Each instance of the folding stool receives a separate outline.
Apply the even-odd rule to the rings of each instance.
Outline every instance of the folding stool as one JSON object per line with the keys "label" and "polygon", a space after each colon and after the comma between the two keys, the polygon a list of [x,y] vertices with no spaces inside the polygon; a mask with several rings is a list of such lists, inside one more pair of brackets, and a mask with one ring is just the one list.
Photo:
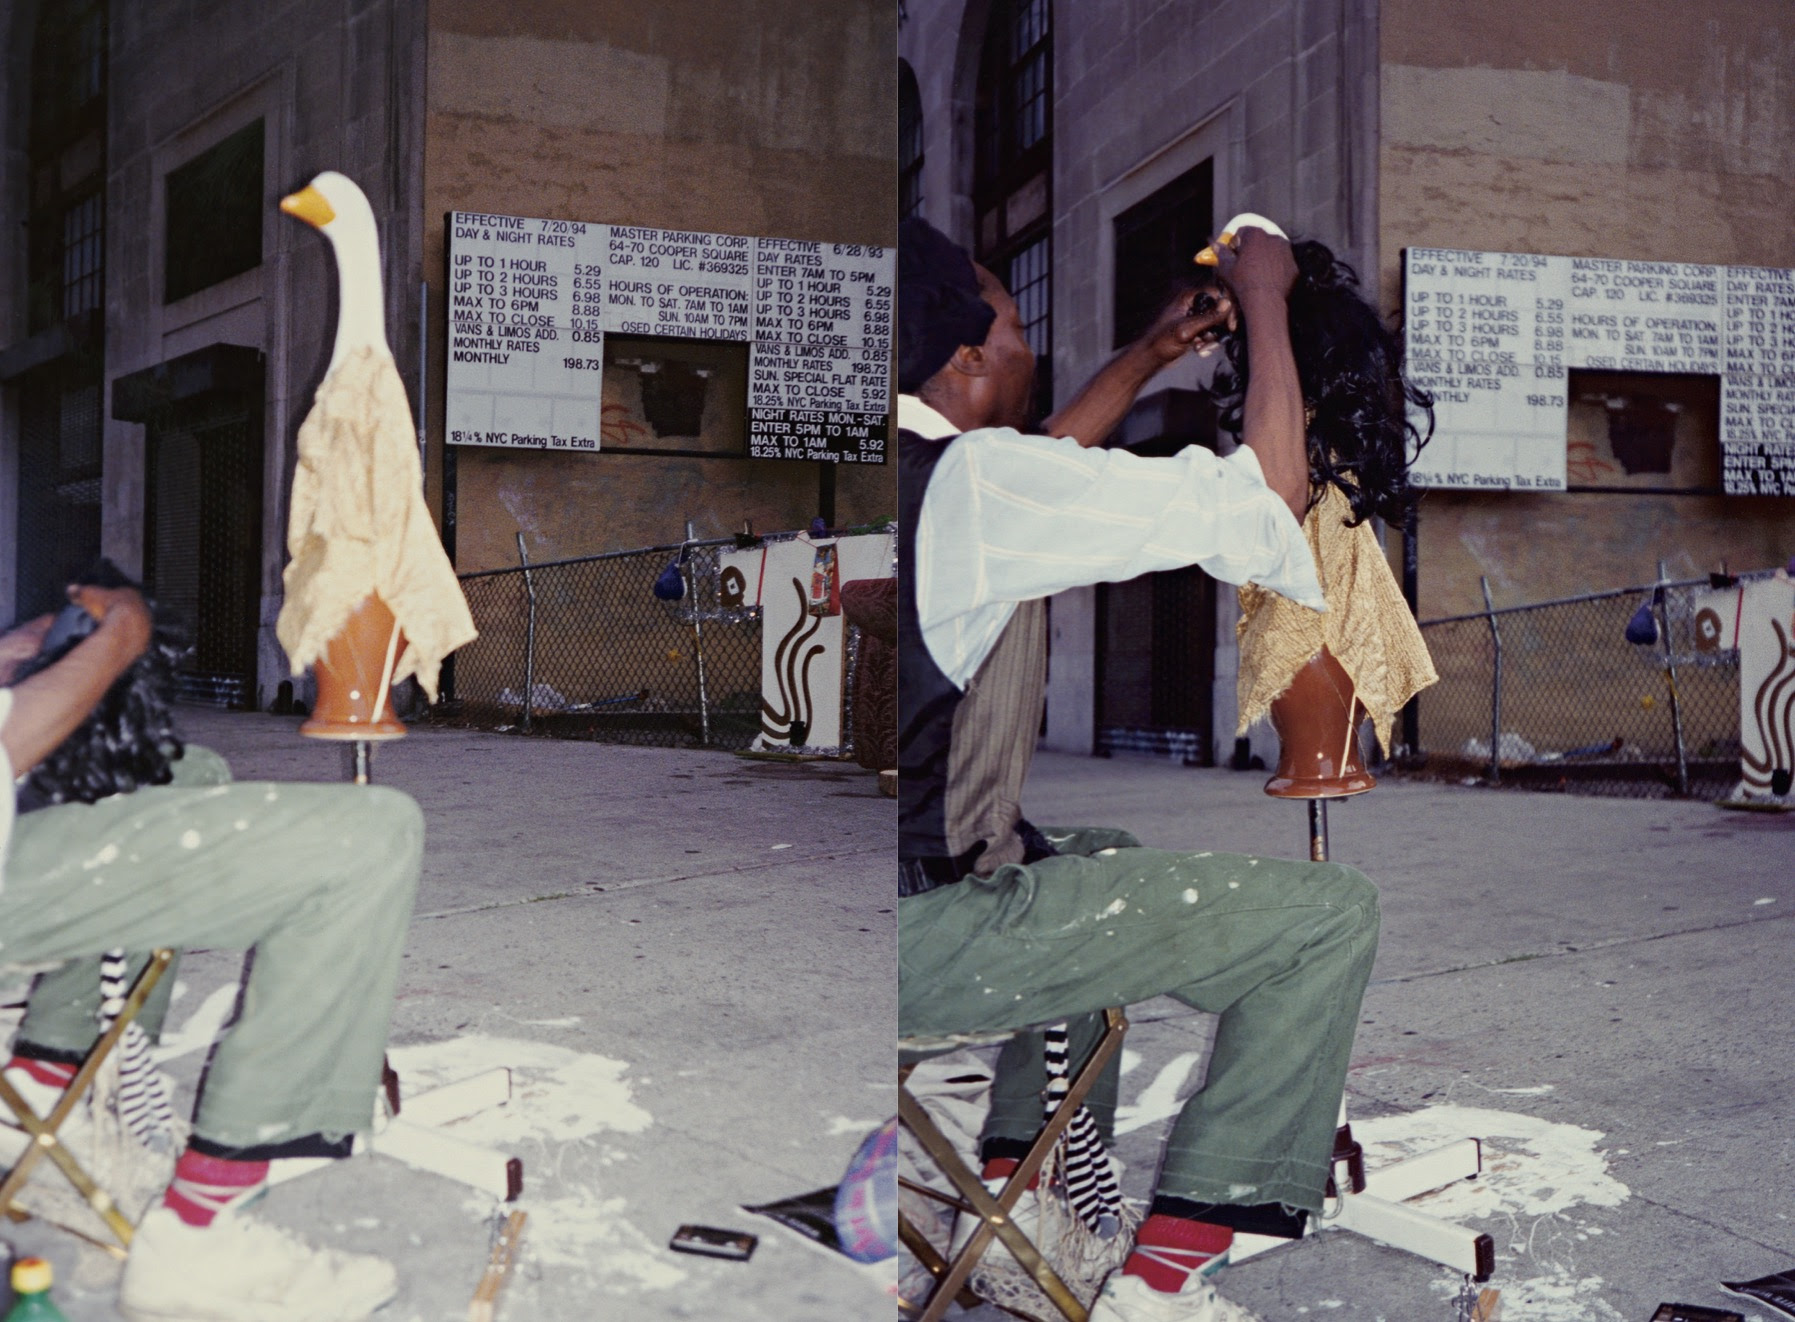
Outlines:
{"label": "folding stool", "polygon": [[40,1158],[47,1156],[101,1218],[119,1242],[115,1245],[92,1237],[73,1227],[61,1227],[124,1259],[135,1231],[114,1200],[81,1166],[57,1137],[58,1130],[91,1088],[97,1074],[173,960],[173,950],[157,948],[136,981],[112,1025],[94,1044],[60,1099],[46,1117],[39,1117],[0,1072],[0,1098],[32,1141],[0,1183],[0,1210],[15,1221],[27,1220],[32,1215],[15,1201]]}
{"label": "folding stool", "polygon": [[[1127,1023],[1121,1008],[1105,1010],[1106,1028],[1086,1062],[1070,1080],[1068,1094],[994,1198],[906,1086],[911,1071],[923,1060],[969,1044],[969,1040],[900,1042],[899,1119],[960,1194],[959,1199],[901,1177],[902,1187],[976,1217],[982,1223],[952,1260],[944,1258],[900,1211],[899,1226],[901,1240],[937,1280],[916,1322],[939,1322],[954,1301],[973,1307],[981,1301],[966,1283],[989,1247],[999,1240],[1032,1277],[1067,1322],[1087,1322],[1088,1312],[1035,1246],[1014,1223],[1009,1214],[1033,1180],[1111,1058],[1120,1050]],[[979,1038],[980,1043],[1007,1040],[1008,1034],[993,1039]]]}

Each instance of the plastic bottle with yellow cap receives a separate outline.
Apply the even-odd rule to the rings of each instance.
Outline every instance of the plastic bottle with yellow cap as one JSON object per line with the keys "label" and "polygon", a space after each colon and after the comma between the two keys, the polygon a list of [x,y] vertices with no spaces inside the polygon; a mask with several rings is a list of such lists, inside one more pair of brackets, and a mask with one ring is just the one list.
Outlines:
{"label": "plastic bottle with yellow cap", "polygon": [[13,1262],[11,1273],[11,1283],[15,1300],[0,1322],[67,1322],[65,1316],[50,1299],[49,1293],[53,1278],[51,1264],[42,1258],[26,1257]]}

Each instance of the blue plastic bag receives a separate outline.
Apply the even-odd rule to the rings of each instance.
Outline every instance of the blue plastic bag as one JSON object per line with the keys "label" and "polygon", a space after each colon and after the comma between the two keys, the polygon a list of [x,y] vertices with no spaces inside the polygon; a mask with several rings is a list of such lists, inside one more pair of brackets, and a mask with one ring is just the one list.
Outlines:
{"label": "blue plastic bag", "polygon": [[834,1219],[842,1253],[861,1263],[878,1263],[896,1255],[898,1242],[897,1215],[898,1120],[895,1116],[863,1140],[836,1192]]}

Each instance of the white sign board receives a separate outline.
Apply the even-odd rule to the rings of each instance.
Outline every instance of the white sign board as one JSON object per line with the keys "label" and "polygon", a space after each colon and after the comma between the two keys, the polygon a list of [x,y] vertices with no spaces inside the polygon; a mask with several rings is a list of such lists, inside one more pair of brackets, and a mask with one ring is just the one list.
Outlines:
{"label": "white sign board", "polygon": [[1561,490],[1565,487],[1566,396],[1564,367],[1567,291],[1551,257],[1411,248],[1408,252],[1405,312],[1408,376],[1435,397],[1435,432],[1410,474],[1416,485]]}
{"label": "white sign board", "polygon": [[449,215],[449,311],[446,427],[449,444],[594,451],[600,448],[604,335],[648,335],[749,344],[747,431],[750,457],[884,463],[889,412],[896,255],[883,247],[455,212]]}
{"label": "white sign board", "polygon": [[1722,381],[1721,449],[1727,494],[1795,494],[1795,272],[1743,267],[1416,248],[1405,254],[1405,320],[1409,376],[1436,397],[1436,433],[1412,470],[1418,486],[1562,490],[1565,485],[1568,368],[1719,375]]}
{"label": "white sign board", "polygon": [[1722,384],[1723,475],[1728,494],[1795,494],[1795,271],[1750,267],[1725,267],[1725,373]]}
{"label": "white sign board", "polygon": [[1779,571],[1770,577],[1697,594],[1694,628],[1696,650],[1712,654],[1736,648],[1739,652],[1741,781],[1729,799],[1735,803],[1769,803],[1781,806],[1795,806],[1788,777],[1795,768],[1795,588],[1786,572]]}
{"label": "white sign board", "polygon": [[758,751],[803,751],[834,754],[843,746],[846,649],[845,621],[841,614],[811,615],[807,607],[819,548],[833,546],[836,552],[838,584],[893,575],[893,535],[885,532],[830,539],[800,538],[722,554],[719,560],[724,599],[734,605],[762,607],[762,725],[752,747]]}

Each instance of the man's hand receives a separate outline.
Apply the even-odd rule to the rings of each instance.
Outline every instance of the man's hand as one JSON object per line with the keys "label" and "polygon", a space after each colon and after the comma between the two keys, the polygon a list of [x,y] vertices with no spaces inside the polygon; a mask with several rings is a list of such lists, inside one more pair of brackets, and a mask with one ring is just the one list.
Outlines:
{"label": "man's hand", "polygon": [[68,599],[84,608],[99,623],[110,626],[119,632],[122,643],[132,648],[130,657],[133,661],[147,649],[152,635],[153,621],[144,599],[138,591],[129,587],[107,588],[89,585],[71,585],[68,589]]}
{"label": "man's hand", "polygon": [[1215,244],[1218,275],[1243,303],[1260,295],[1285,301],[1294,286],[1298,272],[1289,241],[1257,228],[1245,228],[1239,232],[1233,245]]}
{"label": "man's hand", "polygon": [[1148,355],[1162,367],[1176,361],[1194,349],[1199,351],[1218,342],[1220,332],[1234,322],[1235,314],[1233,303],[1225,292],[1209,290],[1186,290],[1171,301],[1136,343],[1140,350]]}
{"label": "man's hand", "polygon": [[71,586],[68,596],[100,621],[97,629],[58,661],[14,686],[12,711],[0,728],[0,741],[15,776],[24,774],[58,747],[83,722],[113,684],[145,652],[152,638],[152,618],[141,596],[134,589]]}
{"label": "man's hand", "polygon": [[40,650],[44,639],[56,618],[54,614],[45,614],[20,625],[0,636],[0,685],[9,684],[20,667],[36,657]]}

